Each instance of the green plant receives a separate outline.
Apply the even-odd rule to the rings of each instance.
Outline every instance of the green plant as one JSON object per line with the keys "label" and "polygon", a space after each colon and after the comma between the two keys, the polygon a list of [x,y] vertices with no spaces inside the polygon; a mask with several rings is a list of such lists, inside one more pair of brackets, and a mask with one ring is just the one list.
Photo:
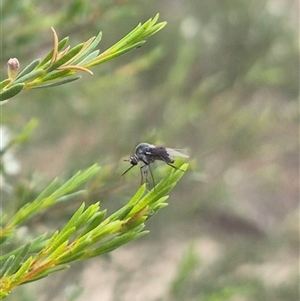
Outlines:
{"label": "green plant", "polygon": [[[100,166],[94,165],[83,171],[79,171],[67,181],[61,184],[57,178],[53,181],[36,197],[31,201],[21,206],[14,213],[2,212],[0,234],[1,253],[0,260],[0,299],[6,298],[14,288],[22,284],[34,281],[47,276],[52,273],[68,268],[70,263],[108,253],[121,246],[148,233],[144,228],[144,223],[155,213],[167,205],[168,194],[187,169],[188,163],[183,163],[179,169],[174,169],[150,191],[146,191],[146,184],[142,185],[126,205],[107,217],[106,210],[100,210],[99,201],[88,206],[83,203],[65,224],[51,234],[43,233],[36,236],[32,233],[19,238],[17,234],[21,227],[26,226],[29,221],[46,210],[52,209],[56,205],[73,200],[77,196],[85,193],[80,187],[99,172]],[[56,34],[53,28],[54,44],[53,50],[41,60],[34,60],[18,74],[19,62],[15,59],[10,60],[8,64],[8,78],[0,82],[1,92],[1,102],[13,97],[25,89],[29,90],[35,88],[51,87],[68,83],[79,78],[76,74],[77,70],[91,73],[89,68],[117,57],[143,44],[147,38],[164,27],[165,22],[156,24],[158,14],[154,19],[138,25],[135,29],[113,46],[102,53],[94,49],[101,40],[101,33],[85,42],[72,48],[65,47],[69,39],[64,39],[59,42]],[[1,173],[5,176],[5,165],[2,158],[14,145],[23,143],[30,135],[36,124],[34,120],[25,127],[23,131],[8,142],[1,150]]]}
{"label": "green plant", "polygon": [[19,64],[18,59],[10,59],[8,62],[8,78],[0,81],[0,102],[13,97],[22,91],[35,88],[40,88],[51,87],[68,83],[80,78],[80,76],[75,75],[78,70],[92,74],[89,68],[106,62],[124,54],[135,48],[139,47],[146,42],[146,39],[162,29],[166,24],[166,22],[156,23],[159,16],[158,14],[152,19],[150,19],[143,24],[140,24],[122,39],[108,49],[101,53],[97,50],[94,50],[101,40],[102,32],[83,43],[77,45],[72,48],[66,46],[68,42],[68,37],[59,41],[55,31],[52,27],[54,48],[42,59],[36,59],[29,64],[18,74]]}
{"label": "green plant", "polygon": [[37,280],[57,271],[68,268],[68,263],[89,258],[108,253],[124,244],[149,233],[144,230],[144,222],[159,210],[167,206],[168,193],[182,176],[188,165],[184,163],[179,169],[173,171],[160,182],[150,191],[146,193],[145,184],[141,186],[128,203],[106,218],[106,210],[100,210],[99,201],[86,208],[84,202],[61,229],[57,230],[51,235],[43,234],[37,237],[28,237],[28,241],[10,251],[10,244],[13,240],[19,227],[25,223],[31,218],[45,210],[50,208],[59,203],[70,200],[83,191],[76,189],[99,171],[97,164],[84,171],[80,171],[62,185],[58,185],[58,180],[54,180],[36,199],[20,208],[13,217],[3,216],[0,235],[2,252],[0,259],[1,264],[0,297],[5,298],[13,288],[21,284]]}

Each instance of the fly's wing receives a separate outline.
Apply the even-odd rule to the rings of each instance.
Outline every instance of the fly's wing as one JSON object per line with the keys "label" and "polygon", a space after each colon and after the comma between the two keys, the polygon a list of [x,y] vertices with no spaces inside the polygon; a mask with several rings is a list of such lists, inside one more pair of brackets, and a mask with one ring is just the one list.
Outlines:
{"label": "fly's wing", "polygon": [[163,147],[157,146],[159,147],[154,147],[150,148],[147,152],[147,157],[148,155],[153,163],[156,160],[160,160],[169,163],[173,163],[174,161],[173,159],[167,151],[168,150],[164,147]]}
{"label": "fly's wing", "polygon": [[188,158],[188,156],[182,153],[177,150],[171,148],[167,148],[159,146],[157,147],[155,147],[151,148],[147,154],[151,159],[152,162],[156,161],[154,160],[159,160],[163,161],[167,163],[174,163],[174,161],[173,157],[177,157]]}
{"label": "fly's wing", "polygon": [[177,150],[170,148],[166,148],[167,153],[171,156],[184,158],[189,158],[189,156],[182,153]]}

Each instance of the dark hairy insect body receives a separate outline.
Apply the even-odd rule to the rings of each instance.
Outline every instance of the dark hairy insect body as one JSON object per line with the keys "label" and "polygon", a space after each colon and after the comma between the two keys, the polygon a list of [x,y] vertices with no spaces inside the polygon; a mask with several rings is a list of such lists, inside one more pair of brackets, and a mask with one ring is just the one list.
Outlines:
{"label": "dark hairy insect body", "polygon": [[152,172],[149,165],[157,160],[159,160],[164,162],[168,165],[176,169],[178,168],[172,165],[175,161],[173,156],[177,157],[188,158],[188,156],[179,152],[179,151],[173,149],[160,146],[156,146],[151,144],[145,143],[140,143],[135,149],[134,155],[128,160],[132,166],[129,167],[122,175],[126,173],[140,162],[145,164],[140,168],[141,172],[142,179],[141,181],[143,185],[144,181],[144,176],[147,181],[147,172],[149,169],[154,183]]}

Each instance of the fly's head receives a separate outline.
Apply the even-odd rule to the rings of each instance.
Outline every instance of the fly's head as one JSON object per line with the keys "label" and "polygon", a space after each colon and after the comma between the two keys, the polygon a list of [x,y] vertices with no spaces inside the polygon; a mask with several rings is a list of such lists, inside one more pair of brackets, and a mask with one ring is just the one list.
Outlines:
{"label": "fly's head", "polygon": [[135,154],[134,156],[130,157],[129,161],[131,165],[135,166],[136,165],[138,164],[139,160],[139,159]]}
{"label": "fly's head", "polygon": [[124,161],[128,161],[129,161],[131,165],[131,166],[122,173],[122,176],[128,172],[129,170],[138,164],[140,160],[139,159],[136,155],[134,155],[128,160],[128,159]]}

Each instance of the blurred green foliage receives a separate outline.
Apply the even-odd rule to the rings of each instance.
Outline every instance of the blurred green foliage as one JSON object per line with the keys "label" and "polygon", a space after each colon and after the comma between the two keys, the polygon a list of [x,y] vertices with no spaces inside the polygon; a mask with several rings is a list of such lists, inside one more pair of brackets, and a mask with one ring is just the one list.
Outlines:
{"label": "blurred green foliage", "polygon": [[[178,148],[189,148],[195,170],[182,181],[181,189],[174,195],[174,202],[152,226],[152,233],[159,240],[171,232],[180,239],[198,241],[207,236],[217,243],[221,253],[216,260],[203,266],[210,254],[199,256],[200,264],[188,275],[192,288],[186,295],[184,288],[169,300],[234,300],[239,297],[245,300],[297,300],[299,275],[297,267],[299,251],[299,219],[298,215],[299,185],[299,50],[297,1],[207,1],[191,0],[183,2],[165,0],[158,3],[147,1],[51,1],[1,1],[2,47],[1,51],[2,73],[6,72],[6,62],[11,57],[16,57],[25,65],[33,59],[45,53],[49,47],[47,34],[51,25],[57,29],[59,36],[72,36],[75,42],[93,35],[101,29],[104,33],[101,47],[106,48],[136,25],[137,20],[147,20],[157,12],[169,23],[166,29],[152,38],[151,42],[123,57],[103,66],[90,78],[84,78],[85,83],[41,91],[34,91],[21,99],[17,97],[2,109],[2,123],[17,133],[32,117],[39,118],[39,127],[30,145],[23,147],[15,154],[22,164],[21,176],[31,174],[31,180],[21,181],[11,175],[9,181],[15,185],[16,201],[35,192],[35,183],[61,173],[66,175],[97,161],[103,166],[103,171],[91,186],[91,199],[104,199],[111,211],[123,202],[110,192],[124,192],[125,196],[139,184],[138,171],[131,171],[125,179],[118,176],[128,167],[121,159],[129,157],[138,143],[143,141]],[[43,222],[50,226],[62,217],[57,213],[43,217]],[[159,164],[153,174],[159,178],[164,167]],[[170,222],[170,229],[160,227],[165,219]]]}

